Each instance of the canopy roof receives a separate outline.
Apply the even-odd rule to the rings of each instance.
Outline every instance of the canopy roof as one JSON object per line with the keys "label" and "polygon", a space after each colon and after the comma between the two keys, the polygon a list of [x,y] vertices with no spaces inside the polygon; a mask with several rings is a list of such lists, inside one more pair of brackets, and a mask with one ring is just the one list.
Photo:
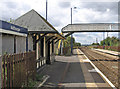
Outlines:
{"label": "canopy roof", "polygon": [[46,33],[55,33],[61,37],[61,38],[65,38],[61,35],[60,35],[58,31],[47,21],[38,13],[34,10],[32,8],[32,10],[21,16],[17,19],[15,20],[14,24],[27,28],[29,33],[35,33],[39,34]]}
{"label": "canopy roof", "polygon": [[85,23],[81,24],[70,24],[66,26],[63,28],[62,27],[62,31],[63,33],[74,32],[120,32],[120,30],[118,28],[118,23]]}

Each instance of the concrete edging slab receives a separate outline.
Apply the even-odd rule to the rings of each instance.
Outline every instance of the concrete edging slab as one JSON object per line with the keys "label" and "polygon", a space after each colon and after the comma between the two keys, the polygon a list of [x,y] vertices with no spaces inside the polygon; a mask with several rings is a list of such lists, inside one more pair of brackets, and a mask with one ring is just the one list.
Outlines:
{"label": "concrete edging slab", "polygon": [[38,87],[40,87],[47,81],[50,76],[46,75],[44,80],[40,83]]}
{"label": "concrete edging slab", "polygon": [[109,80],[97,67],[90,61],[92,60],[89,60],[89,59],[80,49],[81,53],[83,53],[86,58],[88,59],[91,64],[100,75],[104,78],[113,89],[117,89]]}

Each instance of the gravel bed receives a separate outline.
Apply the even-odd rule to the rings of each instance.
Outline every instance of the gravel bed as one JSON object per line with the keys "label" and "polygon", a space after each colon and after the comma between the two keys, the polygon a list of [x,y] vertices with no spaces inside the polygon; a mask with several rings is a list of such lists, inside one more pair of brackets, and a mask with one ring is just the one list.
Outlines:
{"label": "gravel bed", "polygon": [[114,58],[116,57],[111,57],[111,55],[107,56],[109,55],[106,56],[105,52],[104,54],[102,53],[103,54],[94,51],[86,47],[82,48],[84,47],[80,48],[81,50],[82,51],[83,51],[88,58],[97,66],[95,67],[99,67],[98,68],[111,82],[117,87],[118,87],[118,73],[119,75],[118,71],[119,67],[118,69],[118,61],[115,60],[118,60]]}

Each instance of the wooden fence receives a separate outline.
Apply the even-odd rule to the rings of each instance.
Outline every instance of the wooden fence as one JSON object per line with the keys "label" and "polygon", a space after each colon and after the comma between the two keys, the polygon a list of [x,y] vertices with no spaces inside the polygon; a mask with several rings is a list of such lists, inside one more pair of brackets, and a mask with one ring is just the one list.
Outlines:
{"label": "wooden fence", "polygon": [[1,72],[2,72],[1,74],[2,88],[15,87],[22,87],[22,85],[28,86],[26,85],[28,85],[28,81],[30,78],[34,80],[36,72],[36,57],[35,52],[26,52],[28,53],[24,53],[9,55],[5,55],[1,57],[2,61],[2,65],[1,68],[2,66],[1,70],[2,68]]}

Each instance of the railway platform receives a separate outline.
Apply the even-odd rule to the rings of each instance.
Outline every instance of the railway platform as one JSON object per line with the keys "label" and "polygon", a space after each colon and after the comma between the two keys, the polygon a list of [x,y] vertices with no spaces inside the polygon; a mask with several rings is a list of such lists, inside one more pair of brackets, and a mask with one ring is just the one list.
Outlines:
{"label": "railway platform", "polygon": [[48,65],[39,73],[42,75],[46,75],[50,77],[46,80],[46,82],[40,87],[42,88],[51,89],[55,89],[53,88],[58,89],[113,89],[113,88],[115,89],[115,87],[113,87],[111,83],[97,68],[84,54],[80,49],[74,49],[73,51],[74,55],[70,56],[56,56],[55,61],[52,65]]}
{"label": "railway platform", "polygon": [[117,56],[120,55],[120,52],[113,51],[109,50],[101,49],[93,49],[104,53],[105,53]]}

